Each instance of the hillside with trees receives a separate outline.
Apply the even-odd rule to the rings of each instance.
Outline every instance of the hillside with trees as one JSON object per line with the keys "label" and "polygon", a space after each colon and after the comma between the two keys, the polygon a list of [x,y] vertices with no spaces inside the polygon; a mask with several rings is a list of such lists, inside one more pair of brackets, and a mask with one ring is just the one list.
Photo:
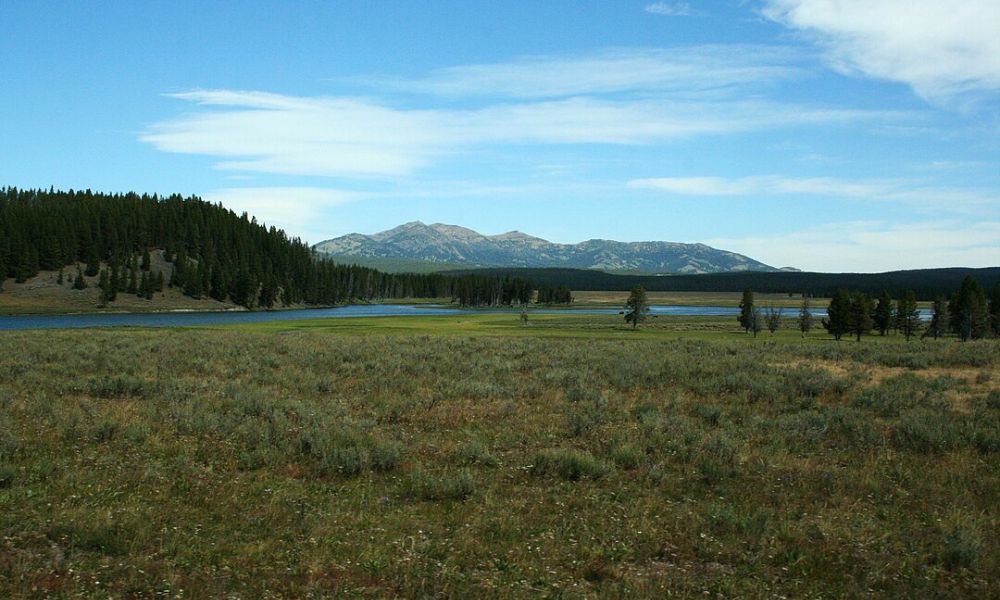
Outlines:
{"label": "hillside with trees", "polygon": [[[523,279],[498,275],[468,275],[456,278],[438,274],[386,274],[370,268],[341,264],[315,256],[308,245],[278,229],[266,227],[247,214],[239,215],[223,207],[194,197],[99,193],[90,191],[23,190],[11,187],[0,190],[0,291],[6,277],[22,283],[44,271],[60,271],[59,283],[79,289],[98,281],[102,303],[114,302],[118,293],[132,293],[149,298],[169,286],[192,298],[206,297],[248,308],[271,308],[277,305],[325,305],[393,298],[452,298],[469,306],[521,303],[530,299],[532,285]],[[169,275],[150,270],[150,254],[162,256],[169,264]]]}

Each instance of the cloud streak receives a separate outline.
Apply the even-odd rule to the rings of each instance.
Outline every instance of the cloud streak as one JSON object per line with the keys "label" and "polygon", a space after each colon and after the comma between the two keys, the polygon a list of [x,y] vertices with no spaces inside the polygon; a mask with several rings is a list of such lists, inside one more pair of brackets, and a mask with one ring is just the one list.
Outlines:
{"label": "cloud streak", "polygon": [[691,16],[694,14],[689,4],[682,2],[665,2],[661,1],[648,4],[644,7],[645,11],[652,14],[664,16]]}
{"label": "cloud streak", "polygon": [[665,98],[624,100],[584,97],[529,102],[499,103],[472,109],[410,109],[393,107],[367,99],[348,97],[296,97],[252,91],[200,90],[171,95],[196,105],[197,111],[152,125],[140,138],[163,151],[216,157],[218,169],[296,175],[355,177],[391,177],[411,174],[445,157],[469,148],[497,144],[600,144],[639,145],[704,135],[717,135],[772,128],[899,118],[897,113],[788,105],[763,101],[728,100],[692,102]]}
{"label": "cloud streak", "polygon": [[840,71],[904,83],[910,86],[921,96],[931,101],[949,103],[987,95],[995,97],[1000,90],[1000,4],[994,0],[964,0],[960,2],[914,2],[910,0],[767,0],[762,12],[766,17],[809,35],[826,49],[829,62]]}
{"label": "cloud streak", "polygon": [[1000,203],[1000,197],[995,192],[966,188],[931,187],[900,180],[867,180],[855,181],[829,177],[805,177],[801,178],[768,175],[737,178],[709,177],[670,177],[637,179],[626,182],[630,188],[656,190],[671,194],[686,196],[804,195],[896,202],[911,205],[926,210],[939,210],[956,211],[977,214],[994,214]]}
{"label": "cloud streak", "polygon": [[842,271],[845,265],[855,265],[854,270],[862,272],[879,272],[902,269],[964,267],[987,267],[1000,265],[1000,254],[996,242],[1000,237],[1000,222],[992,221],[968,224],[953,221],[892,224],[876,221],[832,223],[779,235],[708,239],[704,243],[749,255],[768,264],[788,265],[810,271]]}
{"label": "cloud streak", "polygon": [[374,78],[356,78],[349,81],[382,90],[455,97],[543,98],[632,93],[666,92],[701,98],[708,94],[760,86],[804,76],[807,71],[805,64],[811,57],[789,47],[743,44],[726,45],[700,45],[671,48],[613,48],[578,56],[531,56],[500,63],[461,65],[434,70],[427,77],[412,79]]}

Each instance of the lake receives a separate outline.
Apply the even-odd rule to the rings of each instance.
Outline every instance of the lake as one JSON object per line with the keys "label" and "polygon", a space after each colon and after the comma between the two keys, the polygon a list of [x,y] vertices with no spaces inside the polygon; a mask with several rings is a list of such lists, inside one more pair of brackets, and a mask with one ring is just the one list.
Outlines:
{"label": "lake", "polygon": [[[310,319],[409,316],[431,316],[473,314],[520,314],[520,309],[463,309],[429,305],[378,304],[374,305],[351,305],[343,307],[270,311],[124,313],[101,313],[66,315],[32,315],[0,316],[0,330],[55,329],[104,327],[179,327],[253,323]],[[737,316],[740,309],[736,307],[652,305],[649,313],[653,316]],[[607,308],[589,307],[568,309],[530,308],[528,314],[618,314],[621,308]],[[799,309],[785,309],[782,317],[796,317]],[[812,309],[813,316],[818,319],[825,316],[825,309]],[[931,311],[921,310],[921,319],[928,319]]]}

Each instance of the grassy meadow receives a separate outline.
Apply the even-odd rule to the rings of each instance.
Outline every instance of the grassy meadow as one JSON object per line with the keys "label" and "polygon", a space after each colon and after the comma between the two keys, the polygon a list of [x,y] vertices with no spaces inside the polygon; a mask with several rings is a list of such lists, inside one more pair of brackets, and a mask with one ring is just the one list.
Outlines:
{"label": "grassy meadow", "polygon": [[0,597],[320,598],[325,597],[1000,597],[1000,341],[904,341],[898,336],[835,343],[817,330],[805,339],[790,329],[752,339],[736,329],[735,318],[659,318],[632,332],[615,316],[574,315],[532,316],[524,327],[514,314],[303,321],[214,329],[139,329],[3,332],[0,336]]}
{"label": "grassy meadow", "polygon": [[[742,292],[669,292],[647,291],[647,298],[650,304],[662,305],[711,306],[738,307],[741,302]],[[572,291],[573,305],[608,306],[624,306],[630,291]],[[753,296],[758,307],[772,306],[783,308],[786,314],[790,315],[798,310],[802,303],[802,295],[770,294],[757,292]],[[825,308],[829,303],[829,298],[810,298],[810,307],[815,308]]]}

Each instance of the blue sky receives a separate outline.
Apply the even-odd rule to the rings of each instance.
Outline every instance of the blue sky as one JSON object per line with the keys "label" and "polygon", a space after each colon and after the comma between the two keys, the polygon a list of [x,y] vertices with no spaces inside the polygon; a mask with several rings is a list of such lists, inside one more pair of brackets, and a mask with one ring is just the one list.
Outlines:
{"label": "blue sky", "polygon": [[907,0],[838,0],[522,2],[54,2],[13,0],[0,4],[0,137],[0,185],[193,194],[257,216],[313,243],[350,232],[372,233],[411,220],[459,224],[490,234],[516,229],[567,244],[591,238],[701,242],[750,255],[769,264],[824,271],[878,271],[902,268],[1000,265],[1000,3],[990,0],[949,3]]}

